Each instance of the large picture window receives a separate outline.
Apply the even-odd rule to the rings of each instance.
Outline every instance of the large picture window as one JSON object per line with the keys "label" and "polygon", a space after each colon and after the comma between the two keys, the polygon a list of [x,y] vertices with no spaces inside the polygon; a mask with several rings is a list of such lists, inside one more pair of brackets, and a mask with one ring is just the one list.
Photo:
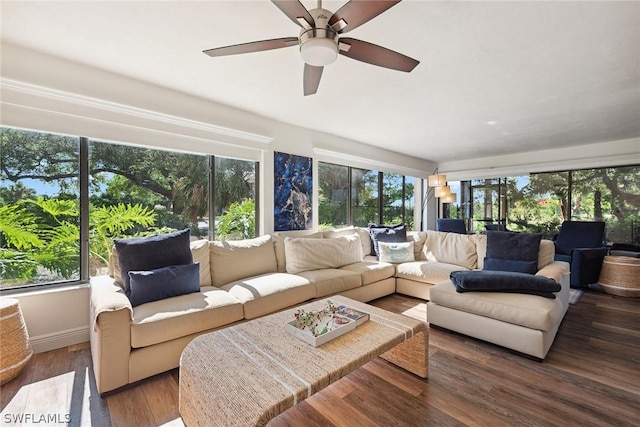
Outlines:
{"label": "large picture window", "polygon": [[529,232],[538,232],[550,239],[557,233],[564,220],[585,221],[605,221],[607,242],[640,245],[640,165],[539,173],[510,177],[459,182],[462,195],[462,203],[458,208],[446,211],[444,216],[466,218],[472,225],[471,231],[482,232],[495,227],[512,231]]}
{"label": "large picture window", "polygon": [[319,188],[319,220],[320,228],[324,229],[342,227],[349,225],[349,190],[350,186],[349,175],[349,167],[327,163],[318,162]]}
{"label": "large picture window", "polygon": [[62,282],[70,280],[77,280],[80,276],[80,192],[79,165],[80,139],[75,137],[5,128],[0,128],[0,161],[1,165],[0,186],[0,289],[33,284]]}
{"label": "large picture window", "polygon": [[208,226],[202,227],[202,221],[208,217],[209,183],[209,156],[197,155],[123,145],[91,140],[89,144],[90,200],[89,222],[90,248],[90,275],[105,274],[114,237],[140,236],[173,230],[190,228],[192,238],[208,238]]}
{"label": "large picture window", "polygon": [[255,237],[257,233],[256,226],[256,180],[257,174],[255,162],[221,157],[215,157],[214,167],[215,175],[214,181],[215,185],[215,204],[214,208],[215,226],[215,239],[243,239]]}
{"label": "large picture window", "polygon": [[382,223],[389,224],[406,223],[412,229],[414,221],[414,186],[415,178],[392,173],[356,168],[328,163],[319,162],[318,166],[319,184],[319,221],[321,229],[351,225],[366,227],[370,223]]}
{"label": "large picture window", "polygon": [[[257,162],[139,147],[76,137],[0,127],[1,144],[0,207],[0,289],[78,281],[94,275],[105,274],[114,238],[141,236],[189,228],[193,239],[255,237]],[[82,230],[87,233],[87,239],[81,239]]]}

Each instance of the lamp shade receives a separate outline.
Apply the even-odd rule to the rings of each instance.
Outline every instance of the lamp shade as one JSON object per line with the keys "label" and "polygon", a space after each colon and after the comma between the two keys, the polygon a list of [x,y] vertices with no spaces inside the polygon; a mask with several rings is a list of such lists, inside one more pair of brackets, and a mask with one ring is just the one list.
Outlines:
{"label": "lamp shade", "polygon": [[436,187],[434,191],[435,198],[436,197],[440,198],[442,197],[451,195],[450,186],[445,185],[445,186]]}
{"label": "lamp shade", "polygon": [[440,201],[443,203],[456,203],[457,201],[457,194],[455,193],[451,193],[448,195],[444,196],[440,198]]}
{"label": "lamp shade", "polygon": [[436,175],[430,175],[428,178],[428,186],[433,187],[439,187],[446,186],[447,180],[446,175],[438,174]]}

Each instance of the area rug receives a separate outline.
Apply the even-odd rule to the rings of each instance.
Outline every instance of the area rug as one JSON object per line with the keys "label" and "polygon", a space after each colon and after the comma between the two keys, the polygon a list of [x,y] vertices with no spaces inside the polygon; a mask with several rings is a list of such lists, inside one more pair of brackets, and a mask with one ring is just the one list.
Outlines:
{"label": "area rug", "polygon": [[570,289],[569,292],[569,304],[573,305],[577,304],[584,293],[584,291],[583,290],[575,289]]}

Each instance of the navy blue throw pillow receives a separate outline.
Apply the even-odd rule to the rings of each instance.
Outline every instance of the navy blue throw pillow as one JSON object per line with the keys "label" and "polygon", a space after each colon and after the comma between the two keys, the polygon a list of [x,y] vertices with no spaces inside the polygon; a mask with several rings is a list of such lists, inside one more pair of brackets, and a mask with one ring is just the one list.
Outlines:
{"label": "navy blue throw pillow", "polygon": [[483,270],[514,272],[533,274],[537,273],[537,261],[525,261],[509,260],[494,258],[485,258]]}
{"label": "navy blue throw pillow", "polygon": [[369,231],[372,243],[372,250],[371,255],[374,255],[379,258],[379,253],[378,242],[395,243],[407,242],[406,229],[406,225],[402,224],[387,226],[389,225],[383,225],[369,224]]}
{"label": "navy blue throw pillow", "polygon": [[487,231],[487,253],[483,269],[485,270],[519,272],[523,273],[534,274],[537,272],[537,266],[540,243],[542,236],[540,233],[517,233],[505,231]]}
{"label": "navy blue throw pillow", "polygon": [[192,263],[194,264],[170,266],[148,271],[129,271],[131,293],[130,298],[131,303],[133,307],[149,302],[156,301],[172,297],[196,292],[200,291],[199,263]]}
{"label": "navy blue throw pillow", "polygon": [[137,238],[119,239],[114,240],[121,272],[121,278],[126,296],[130,296],[130,284],[129,271],[146,271],[168,266],[192,264],[193,260],[190,248],[190,230],[186,229],[178,232]]}

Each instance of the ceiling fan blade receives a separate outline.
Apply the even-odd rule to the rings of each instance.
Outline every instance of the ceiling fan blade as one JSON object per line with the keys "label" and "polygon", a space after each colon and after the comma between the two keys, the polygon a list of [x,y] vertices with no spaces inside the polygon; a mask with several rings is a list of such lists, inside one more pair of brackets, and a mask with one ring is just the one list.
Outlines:
{"label": "ceiling fan blade", "polygon": [[272,0],[272,3],[277,7],[295,23],[300,26],[304,26],[299,22],[298,18],[302,18],[308,23],[309,27],[314,28],[314,20],[306,8],[297,0]]}
{"label": "ceiling fan blade", "polygon": [[285,38],[257,41],[223,47],[204,50],[203,52],[208,55],[213,57],[230,55],[248,53],[283,48],[296,45],[298,44],[298,37],[285,37]]}
{"label": "ceiling fan blade", "polygon": [[[340,42],[341,48],[338,53],[351,58],[374,65],[400,71],[411,72],[419,63],[419,61],[399,53],[374,44],[351,38],[340,38]],[[343,50],[342,45],[350,45],[350,48]]]}
{"label": "ceiling fan blade", "polygon": [[339,9],[329,20],[328,25],[332,26],[342,20],[346,26],[340,26],[337,33],[346,33],[369,21],[393,6],[402,0],[377,0],[373,1],[367,0],[351,0]]}
{"label": "ceiling fan blade", "polygon": [[304,96],[311,95],[316,93],[318,88],[324,67],[319,67],[310,65],[305,63],[304,69],[303,84]]}

